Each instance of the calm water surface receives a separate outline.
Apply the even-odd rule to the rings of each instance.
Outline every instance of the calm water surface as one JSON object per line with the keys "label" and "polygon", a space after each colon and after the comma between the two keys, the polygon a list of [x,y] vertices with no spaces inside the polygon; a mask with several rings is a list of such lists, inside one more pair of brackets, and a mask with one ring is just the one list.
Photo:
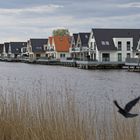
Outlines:
{"label": "calm water surface", "polygon": [[133,72],[129,72],[126,70],[83,70],[75,68],[64,67],[58,66],[54,66],[36,65],[20,63],[10,63],[0,62],[0,88],[2,93],[10,93],[15,92],[19,94],[23,94],[26,93],[30,94],[34,92],[38,93],[39,95],[43,97],[43,94],[47,92],[52,93],[58,94],[61,92],[65,92],[65,89],[75,94],[78,100],[84,103],[85,99],[91,101],[96,99],[97,102],[105,102],[109,104],[112,103],[112,100],[115,99],[122,101],[128,101],[128,98],[132,99],[136,96],[140,96],[140,73]]}

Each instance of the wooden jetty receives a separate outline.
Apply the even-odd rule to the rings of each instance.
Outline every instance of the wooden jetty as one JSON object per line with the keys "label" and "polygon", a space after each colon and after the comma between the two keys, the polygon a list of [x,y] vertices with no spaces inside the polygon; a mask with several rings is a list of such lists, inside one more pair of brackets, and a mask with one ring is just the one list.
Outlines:
{"label": "wooden jetty", "polygon": [[138,58],[127,58],[125,63],[125,67],[126,65],[128,67],[128,71],[131,71],[140,72],[140,59]]}
{"label": "wooden jetty", "polygon": [[69,60],[63,59],[61,60],[60,61],[60,65],[64,66],[73,67],[77,67],[77,65],[76,60]]}
{"label": "wooden jetty", "polygon": [[107,61],[103,62],[93,61],[76,61],[78,67],[82,69],[115,69],[122,68],[124,66],[125,62],[113,62]]}
{"label": "wooden jetty", "polygon": [[34,61],[36,62],[34,63],[38,64],[51,65],[60,65],[60,60],[54,59],[49,60],[49,59],[44,58],[40,58]]}

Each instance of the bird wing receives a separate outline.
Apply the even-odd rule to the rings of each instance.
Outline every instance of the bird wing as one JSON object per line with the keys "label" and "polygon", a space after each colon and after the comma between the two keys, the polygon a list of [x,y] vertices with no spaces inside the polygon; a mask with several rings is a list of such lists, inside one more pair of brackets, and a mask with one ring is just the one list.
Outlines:
{"label": "bird wing", "polygon": [[135,104],[136,106],[136,103],[140,100],[140,96],[131,101],[127,103],[124,109],[126,112],[129,112],[132,108]]}
{"label": "bird wing", "polygon": [[123,110],[118,104],[116,100],[113,101],[114,103],[118,108],[118,109]]}
{"label": "bird wing", "polygon": [[126,113],[124,117],[128,118],[132,118],[138,116],[140,114],[136,114]]}

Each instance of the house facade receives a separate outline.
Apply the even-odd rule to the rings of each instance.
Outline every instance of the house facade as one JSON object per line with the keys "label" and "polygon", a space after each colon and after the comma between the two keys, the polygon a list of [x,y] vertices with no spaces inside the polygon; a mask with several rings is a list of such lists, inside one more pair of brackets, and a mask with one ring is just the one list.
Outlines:
{"label": "house facade", "polygon": [[89,55],[91,60],[95,60],[101,62],[106,62],[104,61],[111,62],[125,62],[126,58],[128,58],[135,57],[137,52],[138,43],[139,39],[140,29],[92,29],[92,31],[91,31],[88,44],[89,44]]}
{"label": "house facade", "polygon": [[70,53],[72,58],[79,60],[86,60],[88,59],[89,51],[89,47],[88,43],[89,41],[90,33],[86,32],[87,33],[83,33],[73,34],[72,38],[71,45]]}
{"label": "house facade", "polygon": [[70,36],[52,36],[54,37],[49,37],[48,40],[47,50],[46,53],[48,57],[48,58],[52,59],[50,58],[59,59],[64,59],[68,57],[70,57],[69,51],[70,45]]}
{"label": "house facade", "polygon": [[21,51],[23,47],[26,47],[27,45],[27,43],[25,42],[11,42],[7,43],[8,42],[4,43],[3,48],[2,57],[5,58],[17,58],[21,57],[22,51]]}
{"label": "house facade", "polygon": [[41,57],[46,57],[45,50],[45,46],[48,42],[48,39],[31,39],[27,41],[27,51],[29,56],[29,60],[33,61]]}

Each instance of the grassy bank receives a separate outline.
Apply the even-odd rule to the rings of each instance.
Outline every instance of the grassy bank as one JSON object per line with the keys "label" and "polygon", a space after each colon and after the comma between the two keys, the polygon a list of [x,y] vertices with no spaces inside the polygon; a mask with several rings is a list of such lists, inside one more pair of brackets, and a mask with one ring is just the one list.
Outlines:
{"label": "grassy bank", "polygon": [[[14,94],[6,96],[1,95],[0,102],[0,139],[3,140],[139,140],[139,134],[138,127],[140,123],[139,117],[134,119],[123,119],[120,115],[116,114],[116,108],[113,109],[113,111],[107,111],[107,107],[104,107],[104,111],[101,112],[96,109],[96,105],[94,111],[90,107],[83,111],[81,111],[76,103],[74,96],[67,94],[64,96],[60,95],[47,94],[43,100],[39,95],[31,97],[27,95],[21,96]],[[32,99],[34,102],[29,101]]]}

